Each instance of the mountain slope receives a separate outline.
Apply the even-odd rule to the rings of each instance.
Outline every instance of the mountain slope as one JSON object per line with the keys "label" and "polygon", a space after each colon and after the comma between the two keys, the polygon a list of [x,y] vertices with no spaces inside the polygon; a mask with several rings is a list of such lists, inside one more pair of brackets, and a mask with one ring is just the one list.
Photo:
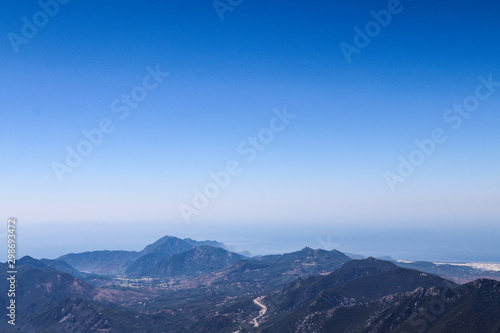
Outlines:
{"label": "mountain slope", "polygon": [[183,240],[176,237],[166,236],[145,247],[141,252],[141,256],[136,259],[125,271],[127,275],[136,276],[140,274],[141,272],[153,267],[161,261],[175,254],[178,254],[193,249],[194,246]]}
{"label": "mountain slope", "polygon": [[70,265],[66,262],[61,260],[43,259],[38,260],[33,258],[29,256],[25,256],[17,261],[17,265],[26,265],[36,267],[38,268],[49,267],[61,272],[68,273],[75,277],[83,278],[88,275],[77,270]]}
{"label": "mountain slope", "polygon": [[289,284],[283,287],[282,291],[271,296],[270,298],[281,310],[285,310],[296,307],[313,298],[321,292],[336,287],[344,285],[356,279],[367,278],[387,272],[396,270],[399,268],[391,263],[372,258],[361,260],[353,260],[342,265],[342,267],[325,276],[313,276],[304,278],[300,278]]}
{"label": "mountain slope", "polygon": [[302,276],[307,276],[315,274],[327,274],[337,269],[343,264],[353,259],[338,251],[313,250],[307,247],[302,250],[282,255],[272,255],[254,258],[246,258],[237,262],[222,272],[217,278],[222,283],[226,285],[236,285],[240,288],[244,288],[250,291],[261,290],[276,290],[280,288],[284,285]]}
{"label": "mountain slope", "polygon": [[95,251],[80,253],[72,253],[61,256],[58,259],[66,262],[79,271],[83,272],[107,275],[116,275],[122,273],[126,268],[134,260],[140,256],[140,252],[130,251]]}
{"label": "mountain slope", "polygon": [[30,317],[26,320],[22,320],[18,325],[23,327],[23,331],[30,332],[71,332],[75,333],[96,332],[104,332],[115,333],[120,332],[111,326],[109,319],[103,313],[103,307],[97,304],[80,299],[74,298],[66,298],[54,307],[48,310]]}
{"label": "mountain slope", "polygon": [[195,247],[186,241],[176,237],[170,236],[164,236],[153,243],[146,246],[140,253],[142,255],[146,255],[154,253],[161,253],[167,256],[183,252]]}
{"label": "mountain slope", "polygon": [[[421,330],[426,328],[428,333],[477,332],[487,332],[496,333],[500,332],[500,282],[486,279],[478,279],[455,289],[447,298],[443,298],[447,302],[438,302],[442,298],[430,297],[412,297],[411,301],[420,306],[413,312],[414,317],[405,321],[396,331],[399,332]],[[420,313],[426,313],[425,316]]]}
{"label": "mountain slope", "polygon": [[270,307],[276,316],[269,319],[269,326],[264,332],[312,332],[321,328],[332,315],[331,310],[349,308],[359,304],[380,299],[393,294],[411,292],[420,287],[436,287],[457,286],[451,282],[439,277],[416,271],[400,268],[389,262],[371,258],[362,260],[354,260],[345,264],[338,270],[324,277],[312,277],[308,279],[300,279],[284,287],[281,292],[269,296]]}
{"label": "mountain slope", "polygon": [[[51,307],[61,300],[68,297],[76,297],[87,300],[91,300],[96,294],[96,290],[90,285],[77,278],[49,267],[42,267],[40,268],[28,265],[19,265],[17,274],[18,286],[16,293],[16,301],[18,305],[17,312],[20,314],[26,314],[38,312]],[[0,287],[3,290],[8,290],[8,281],[5,279],[0,279]],[[4,313],[6,304],[1,304],[1,313]]]}
{"label": "mountain slope", "polygon": [[177,276],[184,275],[198,275],[224,268],[244,258],[242,255],[229,252],[221,248],[216,248],[209,246],[199,246],[187,251],[179,254],[173,255],[168,258],[161,261],[149,270],[145,271],[142,275],[146,276],[159,277]]}

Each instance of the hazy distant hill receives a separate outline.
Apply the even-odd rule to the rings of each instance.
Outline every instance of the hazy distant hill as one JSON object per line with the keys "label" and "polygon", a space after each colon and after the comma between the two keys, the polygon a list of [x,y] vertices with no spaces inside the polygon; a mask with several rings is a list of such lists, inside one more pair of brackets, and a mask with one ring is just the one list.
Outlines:
{"label": "hazy distant hill", "polygon": [[176,237],[169,236],[165,236],[149,245],[139,252],[133,251],[96,251],[80,253],[73,253],[61,256],[57,259],[67,263],[76,269],[82,272],[109,275],[135,274],[148,269],[172,255],[184,252],[198,246],[208,245],[213,247],[226,248],[224,244],[216,241],[197,241],[187,238],[183,240]]}
{"label": "hazy distant hill", "polygon": [[[444,277],[458,283],[465,283],[473,281],[480,278],[484,278],[496,280],[500,280],[500,271],[496,270],[487,270],[486,266],[481,269],[469,265],[445,263],[436,263],[428,261],[418,261],[396,260],[387,256],[378,257],[376,258],[392,262],[398,266],[405,268],[417,270],[428,273]],[[344,253],[354,259],[365,259],[366,257],[360,255]]]}
{"label": "hazy distant hill", "polygon": [[68,273],[75,277],[82,278],[86,277],[88,275],[76,269],[69,264],[65,261],[61,260],[43,259],[38,260],[33,258],[29,256],[25,256],[17,261],[17,265],[27,265],[39,268],[48,267],[52,268],[58,271]]}
{"label": "hazy distant hill", "polygon": [[418,270],[424,272],[441,276],[448,278],[456,282],[464,283],[473,281],[479,278],[486,278],[500,280],[500,271],[492,271],[480,270],[470,266],[446,264],[438,264],[431,262],[422,261],[406,262],[398,262],[394,261],[395,264],[401,267]]}
{"label": "hazy distant hill", "polygon": [[140,253],[142,255],[146,255],[156,253],[160,253],[166,256],[183,252],[188,250],[194,247],[194,245],[192,245],[188,242],[179,238],[171,236],[164,236],[153,243],[145,247]]}
{"label": "hazy distant hill", "polygon": [[226,245],[220,242],[212,240],[201,241],[197,241],[190,238],[185,238],[182,240],[189,244],[196,247],[197,246],[202,246],[204,245],[214,247],[222,248],[226,250],[230,250],[226,247]]}
{"label": "hazy distant hill", "polygon": [[151,244],[145,247],[141,252],[141,256],[136,259],[125,271],[129,275],[136,275],[141,272],[153,267],[158,263],[172,255],[184,252],[194,248],[194,246],[184,240],[174,237],[166,236]]}
{"label": "hazy distant hill", "polygon": [[161,261],[154,266],[143,273],[142,276],[163,277],[167,277],[185,275],[197,275],[212,271],[219,269],[225,268],[245,257],[241,255],[229,252],[221,248],[215,248],[211,246],[199,246],[182,253],[173,255]]}
{"label": "hazy distant hill", "polygon": [[91,251],[93,252],[73,253],[61,256],[58,259],[66,262],[78,270],[83,272],[110,275],[114,275],[122,273],[132,262],[134,260],[140,256],[140,252],[130,251]]}

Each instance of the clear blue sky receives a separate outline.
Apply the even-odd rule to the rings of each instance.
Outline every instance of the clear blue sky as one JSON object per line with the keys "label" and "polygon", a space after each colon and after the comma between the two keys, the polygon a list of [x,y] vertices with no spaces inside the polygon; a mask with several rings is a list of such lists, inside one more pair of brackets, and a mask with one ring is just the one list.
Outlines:
{"label": "clear blue sky", "polygon": [[[166,226],[235,228],[239,225],[347,226],[384,228],[424,225],[483,227],[497,223],[500,217],[500,86],[455,130],[442,118],[446,111],[475,93],[479,75],[500,82],[500,5],[494,1],[400,1],[401,11],[348,63],[339,45],[343,42],[354,45],[355,30],[373,20],[370,12],[388,8],[388,1],[274,2],[245,0],[226,13],[222,22],[210,1],[72,1],[60,6],[59,11],[15,52],[8,33],[22,36],[23,16],[33,23],[33,15],[42,10],[36,1],[5,1],[0,12],[1,115],[0,134],[1,212],[5,219],[12,214],[26,224],[57,222],[164,222]],[[186,225],[178,208],[181,203],[192,205],[194,187],[201,189],[210,181],[209,173],[223,170],[229,160],[239,161],[242,171]],[[385,172],[396,172],[400,155],[407,157],[417,148],[414,141],[429,138],[435,128],[443,128],[448,138],[393,192],[386,182]],[[110,118],[115,129],[59,183],[52,165],[54,161],[65,163],[67,145],[74,149],[84,137],[81,130],[97,128],[101,119]],[[238,145],[268,126],[276,110],[285,108],[296,117],[249,163],[238,151]],[[123,94],[129,94],[155,66],[170,74],[123,120],[111,110],[112,103]]]}

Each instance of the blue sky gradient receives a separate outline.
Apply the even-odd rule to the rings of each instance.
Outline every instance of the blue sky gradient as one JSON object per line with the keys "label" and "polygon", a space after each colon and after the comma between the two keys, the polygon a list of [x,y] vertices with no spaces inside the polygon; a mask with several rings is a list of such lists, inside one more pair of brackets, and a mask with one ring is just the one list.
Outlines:
{"label": "blue sky gradient", "polygon": [[[268,226],[347,226],[387,228],[393,226],[457,226],[481,228],[498,224],[500,216],[500,130],[500,86],[455,130],[442,118],[445,112],[475,92],[480,76],[500,82],[499,36],[500,5],[493,1],[456,2],[400,1],[403,10],[348,63],[338,45],[343,42],[353,44],[355,26],[362,28],[373,18],[369,12],[387,9],[388,1],[287,2],[243,1],[220,20],[211,1],[127,1],[122,3],[73,0],[59,7],[59,12],[15,53],[7,34],[21,34],[23,16],[31,19],[42,8],[34,1],[4,3],[0,16],[1,99],[0,170],[2,175],[1,210],[3,217],[14,215],[27,225],[49,223],[162,222],[166,228],[158,233],[168,234],[170,225],[194,230],[202,224],[222,229],[247,225]],[[239,161],[243,170],[187,225],[178,209],[181,203],[191,204],[194,188],[202,188],[210,179],[209,173],[223,170],[230,159]],[[54,161],[64,163],[67,145],[74,148],[85,138],[81,132],[97,127],[102,118],[109,118],[116,128],[60,183],[52,167]],[[400,155],[407,157],[416,147],[414,141],[429,138],[435,128],[444,128],[448,139],[392,192],[383,174],[397,171]],[[296,117],[249,163],[238,151],[238,145],[268,126],[274,110],[285,108]],[[149,66],[170,73],[123,121],[111,109],[112,102],[142,82]]]}

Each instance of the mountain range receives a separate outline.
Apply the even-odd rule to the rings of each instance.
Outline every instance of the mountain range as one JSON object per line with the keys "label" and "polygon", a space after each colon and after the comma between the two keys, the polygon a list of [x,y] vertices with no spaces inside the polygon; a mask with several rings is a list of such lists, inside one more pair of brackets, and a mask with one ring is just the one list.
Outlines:
{"label": "mountain range", "polygon": [[[469,267],[439,265],[423,262],[400,262],[373,258],[355,259],[341,252],[307,248],[292,253],[251,257],[232,252],[226,245],[215,241],[199,241],[166,236],[138,251],[97,251],[65,255],[55,259],[37,259],[26,256],[17,261],[17,324],[14,328],[5,321],[0,323],[1,332],[320,332],[500,332],[500,282],[500,276]],[[5,319],[9,300],[4,292],[0,297],[0,313]],[[4,290],[8,290],[8,281],[2,278],[0,286]],[[0,268],[7,272],[7,264],[0,264]],[[455,283],[466,279],[467,283]]]}

